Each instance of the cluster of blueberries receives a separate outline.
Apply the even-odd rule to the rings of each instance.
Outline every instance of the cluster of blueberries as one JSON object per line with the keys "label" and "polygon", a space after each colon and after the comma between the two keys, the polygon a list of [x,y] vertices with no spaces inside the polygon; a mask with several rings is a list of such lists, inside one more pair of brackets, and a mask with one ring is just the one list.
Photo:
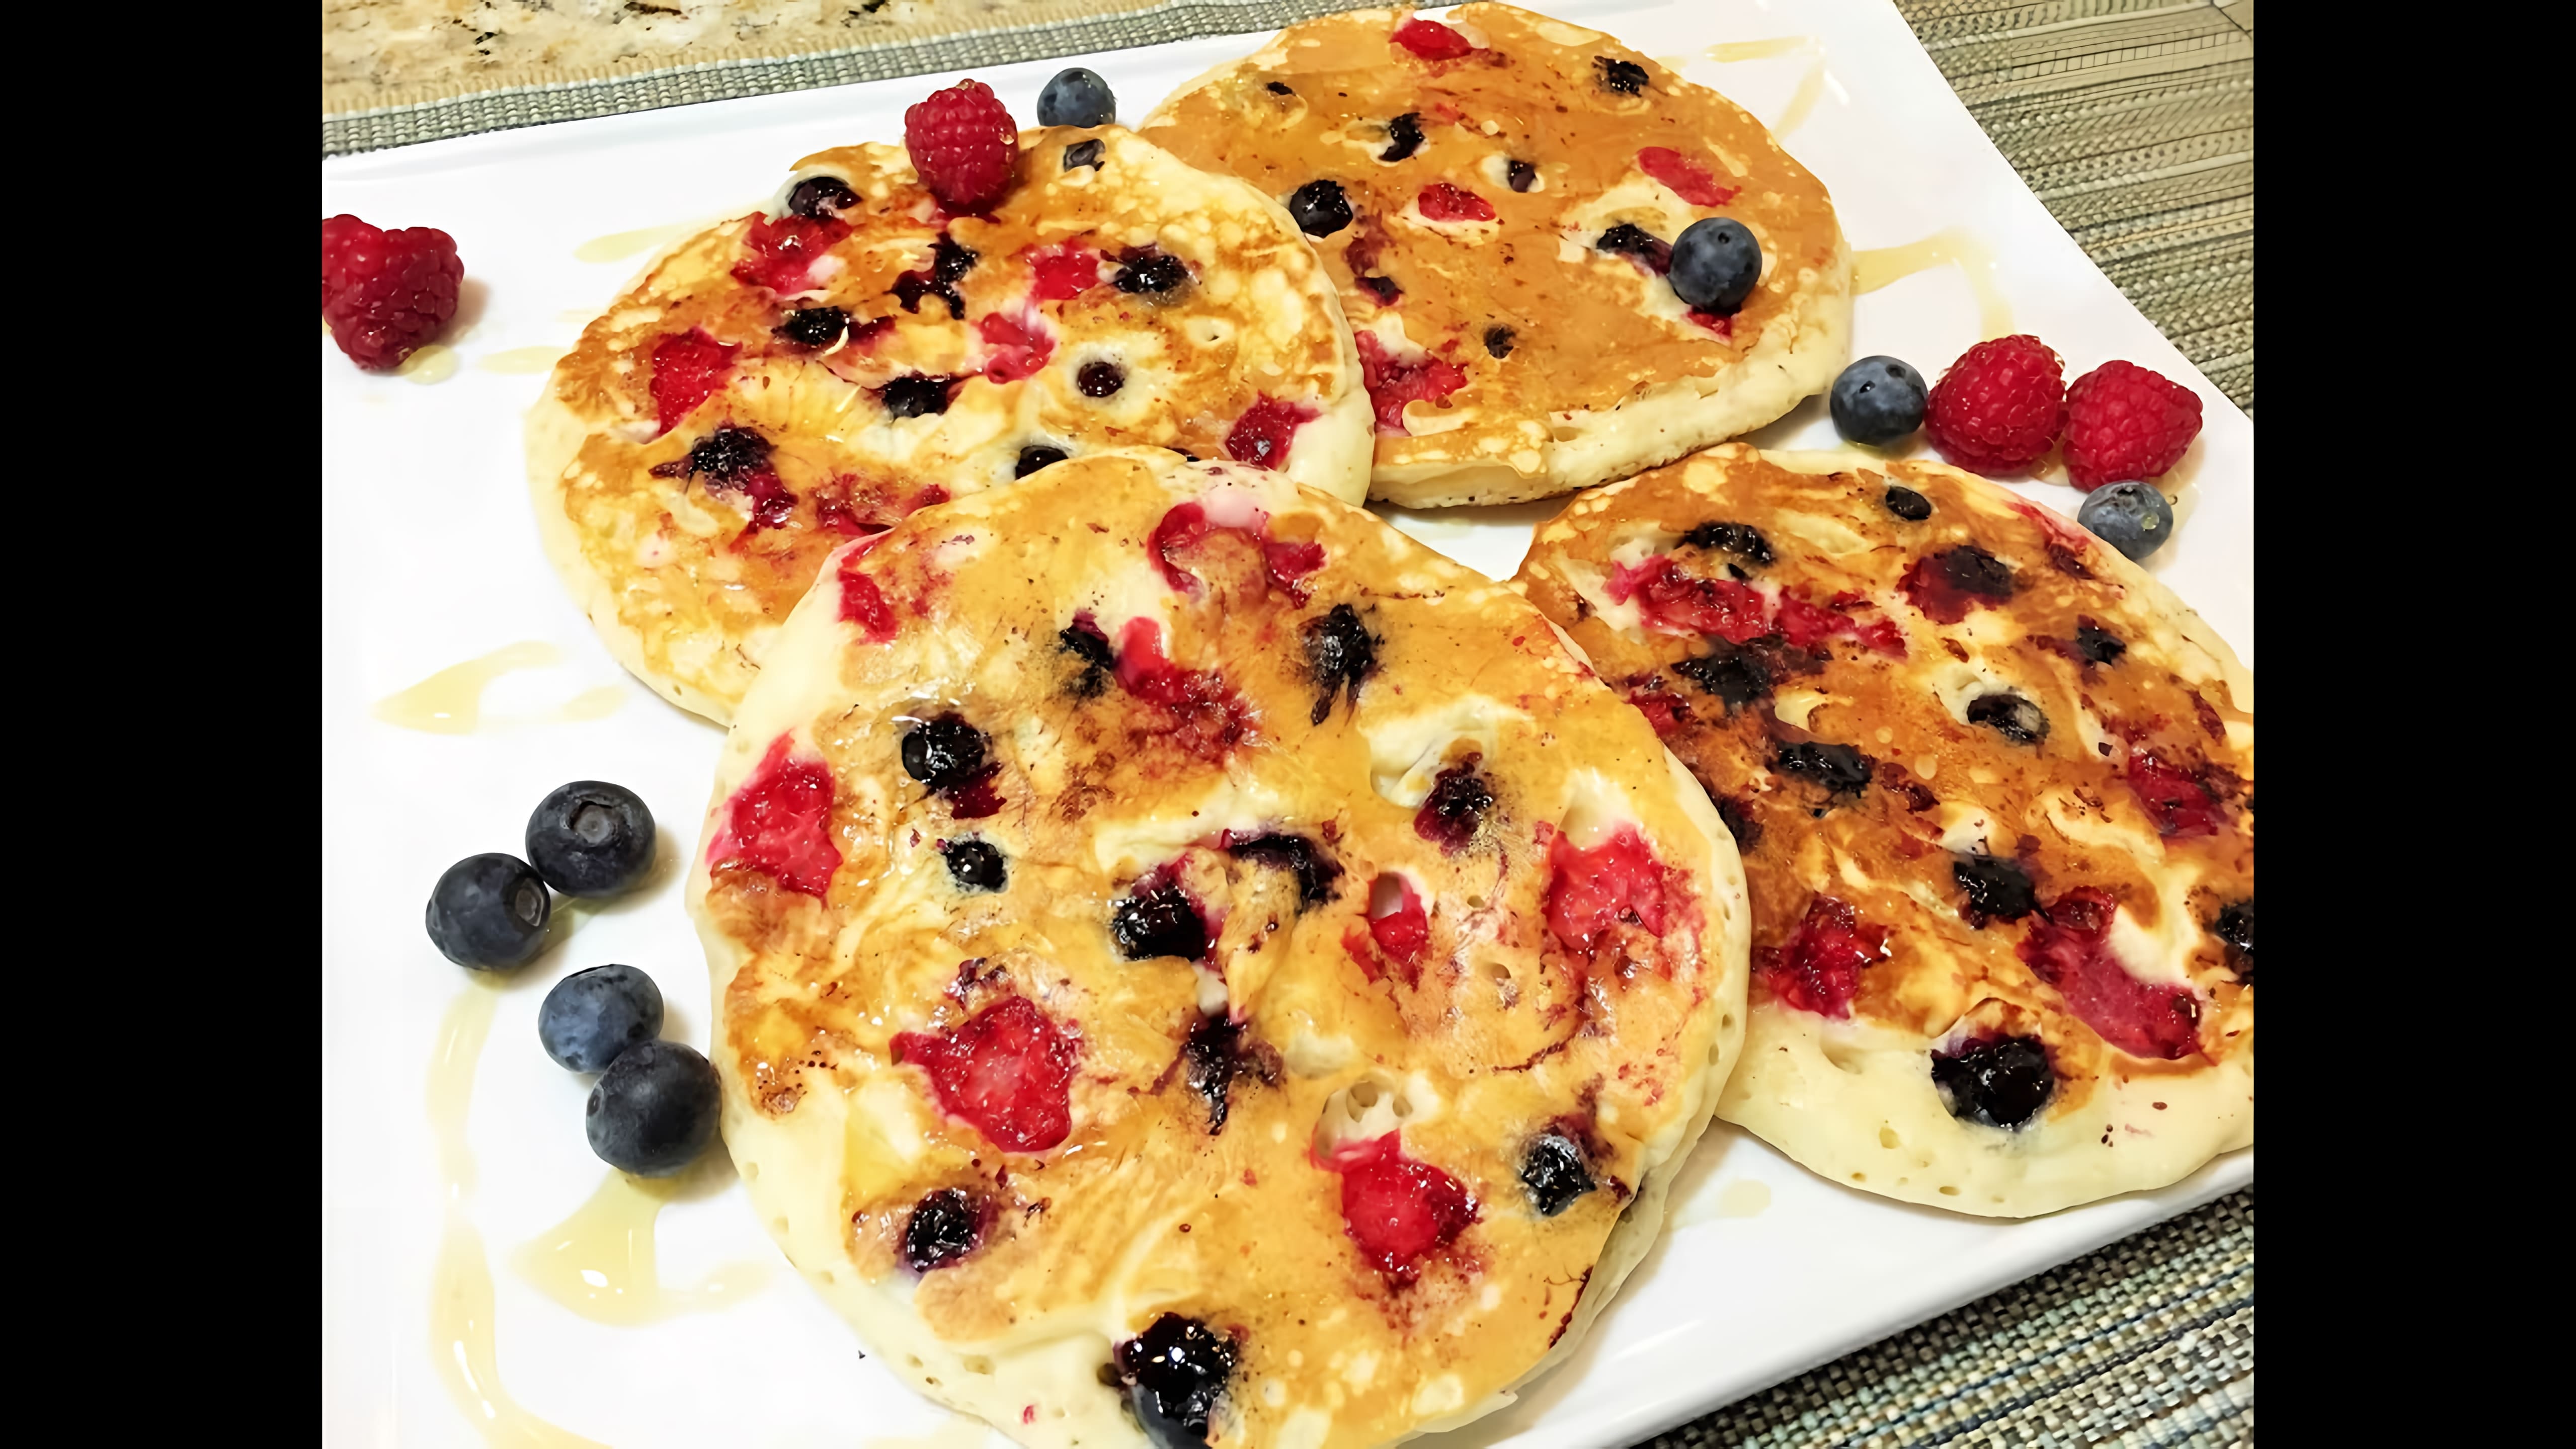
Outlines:
{"label": "cluster of blueberries", "polygon": [[[586,1134],[594,1152],[613,1167],[640,1176],[670,1176],[692,1164],[715,1137],[721,1108],[717,1075],[708,1059],[685,1044],[659,1040],[665,1004],[651,976],[629,965],[610,964],[578,972],[553,986],[539,1009],[540,1044],[555,1062],[573,1072],[599,1074],[586,1105]],[[544,950],[554,891],[575,898],[610,898],[637,888],[652,871],[657,836],[653,817],[638,795],[616,784],[580,780],[551,792],[530,816],[525,833],[526,859],[498,852],[469,856],[442,873],[428,904],[425,921],[430,939],[450,961],[472,970],[497,972],[519,968]]]}
{"label": "cluster of blueberries", "polygon": [[[1879,354],[1850,363],[1838,376],[1829,395],[1830,414],[1838,433],[1848,442],[1875,447],[1893,443],[1913,433],[1923,425],[1929,389],[1921,373],[1899,359]],[[2135,562],[2153,555],[2173,534],[2174,518],[2171,505],[2151,483],[2127,480],[2090,491],[2078,509],[2077,520],[2086,529]]]}

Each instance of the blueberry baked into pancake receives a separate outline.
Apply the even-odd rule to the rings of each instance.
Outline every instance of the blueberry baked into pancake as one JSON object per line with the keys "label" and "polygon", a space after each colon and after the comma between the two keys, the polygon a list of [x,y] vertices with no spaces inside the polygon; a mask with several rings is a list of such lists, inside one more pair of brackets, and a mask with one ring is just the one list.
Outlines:
{"label": "blueberry baked into pancake", "polygon": [[1125,449],[1081,456],[1023,482],[924,511],[831,557],[734,716],[689,894],[713,971],[727,1143],[780,1245],[898,1376],[1030,1445],[1374,1445],[1474,1418],[1575,1342],[1653,1239],[1668,1181],[1702,1130],[1742,1032],[1747,919],[1740,871],[1715,812],[1639,715],[1600,683],[1523,599],[1278,473]]}
{"label": "blueberry baked into pancake", "polygon": [[1824,1176],[1891,1197],[1978,1214],[2018,1217],[2171,1182],[2253,1138],[2253,736],[2251,676],[2204,623],[2136,565],[2049,511],[1950,466],[1847,455],[1769,455],[1731,444],[1587,495],[1541,529],[1515,583],[1651,721],[1706,788],[1735,836],[1753,893],[1754,979],[1746,1051],[1718,1110]]}
{"label": "blueberry baked into pancake", "polygon": [[1826,190],[1744,110],[1604,35],[1509,6],[1474,3],[1431,22],[1404,10],[1360,11],[1306,20],[1169,97],[1141,130],[1191,163],[1233,172],[1284,203],[1322,255],[1354,331],[1378,423],[1372,496],[1408,506],[1508,502],[1551,496],[1619,477],[1764,425],[1828,385],[1848,358],[1850,259]]}
{"label": "blueberry baked into pancake", "polygon": [[1127,131],[1060,128],[1020,133],[1016,185],[982,213],[950,214],[924,185],[903,147],[861,144],[806,157],[764,210],[706,231],[668,252],[595,323],[559,365],[528,426],[532,479],[548,556],[625,666],[683,707],[722,722],[756,670],[771,637],[831,551],[926,504],[1005,484],[1072,453],[1142,443],[1246,462],[1357,501],[1366,487],[1369,406],[1331,282],[1284,211],[1237,180],[1196,171]]}

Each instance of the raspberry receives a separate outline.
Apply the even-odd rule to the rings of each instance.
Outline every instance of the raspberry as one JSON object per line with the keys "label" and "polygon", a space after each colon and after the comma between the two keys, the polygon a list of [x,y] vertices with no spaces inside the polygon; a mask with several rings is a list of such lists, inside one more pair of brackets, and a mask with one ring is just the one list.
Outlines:
{"label": "raspberry", "polygon": [[1000,201],[1009,189],[1019,152],[1016,123],[998,97],[985,84],[971,79],[937,92],[905,111],[905,146],[922,181],[945,208],[954,213],[980,213]]}
{"label": "raspberry", "polygon": [[1413,18],[1396,29],[1392,36],[1393,43],[1426,60],[1437,61],[1456,59],[1471,54],[1476,47],[1456,30],[1434,21]]}
{"label": "raspberry", "polygon": [[336,344],[363,370],[390,371],[443,328],[456,312],[462,268],[452,237],[431,227],[380,231],[352,217],[338,217],[324,223],[324,316]]}
{"label": "raspberry", "polygon": [[2153,479],[2173,468],[2202,427],[2202,403],[2196,393],[2156,373],[2125,361],[2112,361],[2078,379],[2067,391],[2064,456],[2073,484],[2085,492],[2114,481]]}
{"label": "raspberry", "polygon": [[327,306],[333,295],[344,288],[350,280],[347,255],[354,247],[382,242],[383,231],[352,215],[344,214],[322,221],[322,305]]}
{"label": "raspberry", "polygon": [[1986,475],[2020,471],[2046,454],[2056,441],[2066,411],[2060,358],[2034,336],[2014,335],[1975,344],[1950,367],[1929,393],[1924,425],[1932,441],[1949,461]]}

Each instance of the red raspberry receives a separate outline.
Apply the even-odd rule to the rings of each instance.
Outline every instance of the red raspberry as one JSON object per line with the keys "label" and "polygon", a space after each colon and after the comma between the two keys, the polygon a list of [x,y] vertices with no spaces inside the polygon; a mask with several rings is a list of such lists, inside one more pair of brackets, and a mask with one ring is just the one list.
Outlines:
{"label": "red raspberry", "polygon": [[1000,201],[1010,188],[1019,152],[1016,123],[998,97],[985,84],[971,79],[935,93],[905,112],[905,146],[921,180],[947,210],[958,214],[983,212]]}
{"label": "red raspberry", "polygon": [[456,312],[462,267],[453,239],[443,231],[426,227],[379,231],[349,216],[325,222],[325,318],[336,344],[363,370],[390,371],[444,327]]}
{"label": "red raspberry", "polygon": [[353,215],[343,214],[322,221],[322,304],[327,306],[332,296],[345,287],[350,279],[346,255],[352,248],[365,244],[382,242],[383,232]]}
{"label": "red raspberry", "polygon": [[2013,335],[1976,344],[1951,365],[1928,395],[1924,426],[1932,441],[1949,461],[1985,475],[2019,472],[2045,455],[2056,441],[2066,412],[2061,361],[2055,353],[2032,335]]}
{"label": "red raspberry", "polygon": [[2152,479],[2172,469],[2202,429],[2202,401],[2196,393],[2152,371],[2125,361],[2112,361],[2078,379],[2068,388],[2064,456],[2074,486],[2087,492],[2109,482]]}

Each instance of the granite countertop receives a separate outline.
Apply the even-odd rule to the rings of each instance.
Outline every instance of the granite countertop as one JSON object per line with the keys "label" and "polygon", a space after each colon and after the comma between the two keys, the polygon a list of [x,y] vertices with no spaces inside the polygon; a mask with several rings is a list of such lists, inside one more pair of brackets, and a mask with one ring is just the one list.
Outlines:
{"label": "granite countertop", "polygon": [[[324,110],[330,112],[427,89],[482,89],[555,78],[565,72],[640,71],[731,51],[824,50],[903,39],[914,33],[971,28],[1029,10],[1043,0],[324,0],[322,47]],[[1127,7],[1092,0],[1084,8],[1097,14]]]}

